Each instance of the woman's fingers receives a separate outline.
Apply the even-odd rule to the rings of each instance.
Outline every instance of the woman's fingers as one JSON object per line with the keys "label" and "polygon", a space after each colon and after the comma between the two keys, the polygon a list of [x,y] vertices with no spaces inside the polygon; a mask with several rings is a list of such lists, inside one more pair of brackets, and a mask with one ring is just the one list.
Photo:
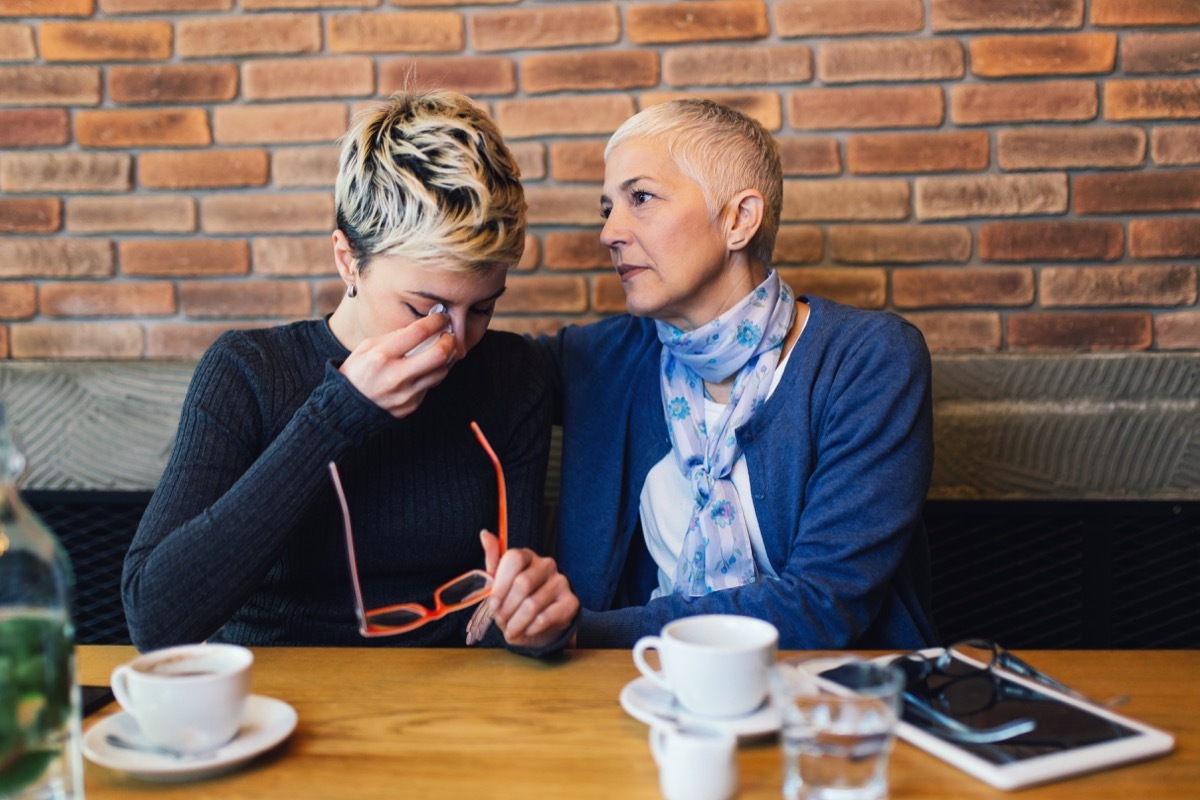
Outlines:
{"label": "woman's fingers", "polygon": [[[362,394],[397,418],[407,416],[419,407],[426,393],[444,380],[456,355],[454,336],[444,333],[445,315],[433,315],[421,319],[404,328],[361,342],[344,362],[340,371]],[[432,345],[409,357],[405,355],[431,339]]]}
{"label": "woman's fingers", "polygon": [[495,576],[492,595],[488,601],[494,618],[511,644],[534,646],[551,642],[572,622],[579,608],[578,600],[570,589],[569,582],[558,570],[553,559],[539,556],[526,548],[507,551],[500,560]]}

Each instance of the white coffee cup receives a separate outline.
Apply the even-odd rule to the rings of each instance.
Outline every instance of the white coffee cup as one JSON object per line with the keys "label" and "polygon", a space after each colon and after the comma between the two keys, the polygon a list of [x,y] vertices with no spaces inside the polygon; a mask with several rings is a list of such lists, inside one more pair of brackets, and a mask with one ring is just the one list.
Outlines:
{"label": "white coffee cup", "polygon": [[[770,623],[756,618],[733,615],[703,615],[678,619],[664,626],[660,636],[646,636],[635,642],[632,659],[643,675],[674,695],[683,708],[696,715],[718,718],[729,718],[748,714],[761,707],[768,695],[770,670],[776,659],[779,631]],[[662,669],[657,671],[646,662],[645,652],[657,649]]]}
{"label": "white coffee cup", "polygon": [[192,644],[151,651],[114,670],[111,681],[114,694],[121,707],[135,719],[143,737],[149,744],[181,753],[196,753],[212,751],[229,742],[237,733],[249,692],[253,653],[244,647],[226,644]]}
{"label": "white coffee cup", "polygon": [[736,794],[738,782],[738,771],[736,757],[736,739],[733,733],[696,725],[666,726],[656,725],[651,728],[649,738],[652,755],[659,769],[660,789],[666,800],[728,800]]}

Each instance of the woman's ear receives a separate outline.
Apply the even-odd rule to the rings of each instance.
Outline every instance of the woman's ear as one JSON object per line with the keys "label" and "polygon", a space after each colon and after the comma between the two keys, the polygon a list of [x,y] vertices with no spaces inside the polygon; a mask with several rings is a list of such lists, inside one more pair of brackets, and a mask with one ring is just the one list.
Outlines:
{"label": "woman's ear", "polygon": [[729,222],[726,239],[728,250],[743,250],[753,238],[762,223],[765,202],[761,193],[753,189],[746,189],[734,196],[728,207],[730,209]]}
{"label": "woman's ear", "polygon": [[333,232],[332,239],[335,263],[340,277],[348,286],[356,284],[358,278],[356,266],[357,263],[348,239],[340,229]]}

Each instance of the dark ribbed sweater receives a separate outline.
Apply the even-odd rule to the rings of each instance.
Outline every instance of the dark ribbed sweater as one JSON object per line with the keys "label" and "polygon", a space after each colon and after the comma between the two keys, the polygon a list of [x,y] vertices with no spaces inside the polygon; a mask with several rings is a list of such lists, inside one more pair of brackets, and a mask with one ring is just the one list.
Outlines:
{"label": "dark ribbed sweater", "polygon": [[142,650],[208,639],[255,645],[463,646],[469,610],[457,613],[406,634],[369,640],[358,635],[340,512],[326,464],[336,460],[348,498],[366,606],[430,601],[434,589],[450,577],[483,565],[479,529],[497,529],[497,493],[493,468],[468,426],[475,419],[499,455],[506,474],[511,547],[535,547],[549,442],[549,396],[527,342],[511,334],[490,331],[409,416],[399,421],[364,397],[336,369],[349,354],[322,319],[261,330],[227,332],[201,358],[187,393],[172,454],[127,555],[121,585],[132,641]]}

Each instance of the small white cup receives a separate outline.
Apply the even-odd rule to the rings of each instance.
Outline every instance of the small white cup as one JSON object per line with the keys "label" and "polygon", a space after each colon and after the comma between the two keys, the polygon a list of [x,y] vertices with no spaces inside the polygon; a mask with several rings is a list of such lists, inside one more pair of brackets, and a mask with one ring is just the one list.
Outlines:
{"label": "small white cup", "polygon": [[736,757],[736,739],[732,733],[697,725],[669,726],[656,725],[651,728],[649,738],[651,751],[659,770],[660,789],[666,800],[728,800],[736,795],[738,783],[738,771]]}
{"label": "small white cup", "polygon": [[[674,696],[684,709],[696,715],[717,718],[731,718],[749,714],[761,707],[768,695],[771,668],[776,658],[779,631],[770,623],[755,618],[735,615],[702,615],[679,619],[665,625],[660,636],[644,636],[636,642],[633,651],[633,660],[641,673]],[[652,649],[658,651],[661,671],[655,670],[646,662],[645,652]]]}
{"label": "small white cup", "polygon": [[114,694],[121,707],[133,717],[146,741],[161,748],[184,753],[198,753],[212,751],[227,743],[236,735],[249,693],[253,653],[244,647],[226,644],[185,645],[149,652],[114,670],[111,681]]}

